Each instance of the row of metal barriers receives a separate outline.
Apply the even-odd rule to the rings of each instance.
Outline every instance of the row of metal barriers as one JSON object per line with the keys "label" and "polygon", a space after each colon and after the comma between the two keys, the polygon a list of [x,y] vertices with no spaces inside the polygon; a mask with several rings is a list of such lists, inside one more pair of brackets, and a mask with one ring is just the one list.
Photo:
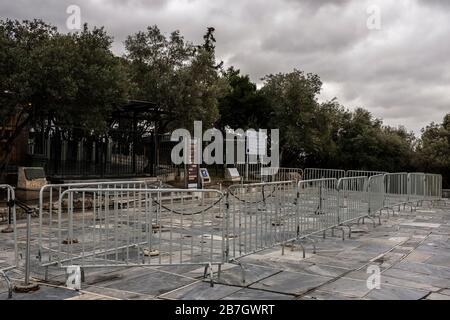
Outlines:
{"label": "row of metal barriers", "polygon": [[354,170],[328,169],[318,168],[308,168],[304,169],[298,168],[276,168],[264,167],[264,165],[259,163],[260,164],[236,164],[236,167],[242,178],[242,182],[269,182],[288,181],[293,180],[297,181],[302,180],[308,180],[330,178],[334,178],[338,179],[346,177],[350,177],[365,176],[370,177],[374,175],[385,174],[388,172],[378,171]]}
{"label": "row of metal barriers", "polygon": [[[351,224],[367,218],[375,222],[382,210],[402,205],[418,206],[423,201],[440,201],[442,190],[442,176],[420,173],[394,173],[359,176],[355,170],[355,176],[303,180],[231,185],[225,192],[217,190],[195,190],[163,188],[160,182],[133,181],[101,182],[44,186],[40,191],[39,202],[39,228],[37,234],[31,232],[31,221],[27,226],[27,238],[25,272],[25,283],[29,282],[31,251],[42,268],[78,266],[85,268],[108,268],[112,267],[197,265],[205,267],[205,276],[208,270],[212,284],[212,266],[217,264],[220,275],[220,266],[227,262],[239,262],[241,258],[254,253],[279,246],[296,243],[304,250],[300,240],[310,240],[315,250],[315,236],[330,230],[340,229],[344,238],[346,227],[351,236]],[[8,192],[8,202],[11,209],[15,261],[0,270],[6,280],[6,270],[19,266],[14,195],[14,189],[8,186],[0,186]],[[37,236],[37,245],[31,248],[30,239]]]}

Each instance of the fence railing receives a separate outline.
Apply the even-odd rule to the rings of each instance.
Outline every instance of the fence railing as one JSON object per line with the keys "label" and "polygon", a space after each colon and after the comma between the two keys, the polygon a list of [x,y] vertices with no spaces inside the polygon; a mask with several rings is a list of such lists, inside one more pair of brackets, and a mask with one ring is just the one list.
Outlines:
{"label": "fence railing", "polygon": [[367,189],[368,185],[368,177],[364,176],[358,176],[356,177],[348,177],[339,179],[337,186],[338,192],[338,220],[339,224],[348,222],[369,214],[369,200],[370,194]]}
{"label": "fence railing", "polygon": [[303,179],[303,170],[298,168],[286,168],[261,168],[262,172],[261,177],[262,182],[273,182],[294,181],[299,181]]}
{"label": "fence railing", "polygon": [[383,209],[385,205],[385,192],[386,192],[384,183],[385,179],[384,174],[375,175],[368,178],[368,183],[367,188],[369,195],[369,199],[368,206],[369,216],[373,216],[377,212]]}
{"label": "fence railing", "polygon": [[365,176],[369,177],[378,175],[382,174],[386,174],[388,172],[377,171],[373,171],[355,170],[347,170],[346,173],[346,177],[350,177]]}
{"label": "fence railing", "polygon": [[9,185],[0,185],[0,204],[2,201],[7,212],[7,224],[6,228],[1,229],[0,233],[9,234],[9,238],[13,241],[4,242],[4,245],[11,245],[13,248],[13,255],[12,259],[8,256],[2,256],[2,252],[0,252],[0,280],[3,279],[6,281],[9,291],[9,298],[12,294],[12,285],[7,274],[7,272],[19,266],[19,261],[18,246],[17,235],[16,214],[15,191],[13,187]]}
{"label": "fence railing", "polygon": [[334,169],[311,168],[310,168],[306,168],[304,171],[304,180],[326,179],[339,179],[345,177],[345,173],[346,174],[344,170]]}
{"label": "fence railing", "polygon": [[234,260],[242,257],[274,246],[296,237],[298,222],[296,218],[296,211],[295,202],[297,189],[295,181],[288,181],[284,182],[260,183],[255,184],[233,185],[229,187],[227,194],[227,205],[228,209],[227,216],[227,258]]}
{"label": "fence railing", "polygon": [[[203,265],[210,268],[212,281],[212,265],[224,263],[225,244],[224,209],[224,195],[216,190],[156,189],[129,189],[80,188],[63,191],[59,200],[57,220],[57,229],[53,229],[48,241],[49,258],[40,260],[43,267],[54,265],[65,267],[76,264],[83,268],[104,267],[115,267],[181,265]],[[83,200],[81,207],[75,208],[73,201],[76,197]],[[84,199],[92,198],[92,208],[86,208]],[[67,206],[62,205],[64,199],[69,202]]]}
{"label": "fence railing", "polygon": [[109,188],[120,189],[132,188],[134,189],[159,188],[161,185],[161,181],[143,181],[135,180],[133,181],[103,181],[63,184],[51,184],[43,186],[40,190],[39,195],[39,252],[38,254],[41,259],[47,259],[51,260],[52,255],[49,251],[53,240],[54,232],[59,226],[54,221],[57,217],[60,206],[67,207],[71,206],[76,209],[82,207],[92,209],[94,205],[92,197],[84,198],[75,195],[75,198],[59,200],[64,191],[77,188],[86,188],[109,189]]}
{"label": "fence railing", "polygon": [[298,188],[297,211],[299,223],[299,237],[311,235],[328,229],[335,225],[339,224],[338,211],[338,188],[337,190],[338,179],[330,178],[326,179],[305,180],[298,183]]}

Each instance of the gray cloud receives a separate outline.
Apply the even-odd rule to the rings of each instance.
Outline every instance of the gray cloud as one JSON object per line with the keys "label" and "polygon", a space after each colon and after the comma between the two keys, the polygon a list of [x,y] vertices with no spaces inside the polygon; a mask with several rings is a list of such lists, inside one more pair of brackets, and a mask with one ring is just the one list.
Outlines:
{"label": "gray cloud", "polygon": [[[92,25],[105,26],[109,33],[115,37],[114,50],[117,54],[123,54],[123,42],[128,35],[155,23],[166,33],[179,29],[189,41],[200,41],[207,26],[215,26],[216,32],[218,57],[247,73],[257,82],[268,73],[287,72],[295,68],[319,74],[324,83],[321,100],[336,98],[347,107],[364,107],[391,125],[404,125],[416,132],[431,121],[440,122],[445,113],[450,111],[450,46],[447,41],[450,34],[450,1],[444,0],[287,0],[272,1],[206,0],[81,0],[77,1],[67,0],[17,0],[0,2],[0,18],[32,19],[41,18],[58,26],[61,31],[66,31],[65,22],[67,18],[66,9],[71,3],[81,6],[82,20]],[[367,9],[370,5],[378,5],[381,11],[381,30],[369,30],[365,24],[368,18]]]}

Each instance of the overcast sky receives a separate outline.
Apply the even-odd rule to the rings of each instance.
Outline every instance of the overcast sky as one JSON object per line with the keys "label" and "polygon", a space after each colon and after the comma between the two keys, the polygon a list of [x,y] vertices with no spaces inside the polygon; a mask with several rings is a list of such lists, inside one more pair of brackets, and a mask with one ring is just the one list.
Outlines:
{"label": "overcast sky", "polygon": [[[66,11],[69,5],[78,5],[81,10],[81,20],[91,25],[104,26],[115,39],[114,50],[117,54],[123,54],[123,42],[127,35],[155,24],[165,33],[178,29],[189,41],[200,42],[207,27],[212,26],[216,28],[218,58],[250,75],[253,81],[260,82],[260,78],[269,73],[288,72],[294,68],[319,74],[324,84],[321,100],[336,98],[344,105],[352,109],[359,106],[367,109],[390,125],[403,125],[417,133],[430,121],[441,122],[444,115],[450,111],[450,0],[281,0],[277,1],[241,0],[75,0],[0,0],[0,18],[28,19],[41,18],[58,26],[61,31],[68,31],[66,21],[69,15]],[[377,7],[380,13],[378,21]],[[379,20],[380,28],[376,28]]]}

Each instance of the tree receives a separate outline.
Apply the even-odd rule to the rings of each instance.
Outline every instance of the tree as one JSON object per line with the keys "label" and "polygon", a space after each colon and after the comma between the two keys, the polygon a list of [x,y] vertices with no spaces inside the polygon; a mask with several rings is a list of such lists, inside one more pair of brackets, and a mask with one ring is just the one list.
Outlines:
{"label": "tree", "polygon": [[206,126],[212,126],[217,120],[219,116],[218,107],[218,100],[225,91],[227,85],[220,76],[219,71],[221,64],[217,65],[215,61],[214,28],[208,28],[203,44],[196,46],[185,41],[178,31],[172,32],[169,37],[164,36],[156,25],[148,28],[145,32],[139,32],[128,37],[125,43],[127,53],[125,57],[127,61],[133,96],[138,98],[156,103],[168,116],[161,123],[160,131],[176,127],[192,128],[194,120],[202,120]]}
{"label": "tree", "polygon": [[89,30],[86,24],[81,32],[72,34],[59,34],[55,28],[39,20],[21,22],[8,20],[0,22],[0,44],[1,48],[0,63],[1,69],[6,71],[0,77],[0,90],[4,93],[1,97],[1,121],[4,127],[11,119],[15,119],[13,135],[1,137],[0,174],[4,172],[14,142],[23,129],[30,127],[53,128],[58,131],[75,130],[83,134],[96,134],[106,132],[109,117],[115,106],[123,102],[126,97],[127,85],[119,60],[112,53],[110,49],[112,38],[106,34],[103,28],[96,28]]}
{"label": "tree", "polygon": [[257,89],[256,84],[252,83],[248,75],[241,75],[239,71],[231,67],[225,72],[224,76],[228,83],[230,88],[228,92],[223,98],[219,100],[220,120],[218,125],[223,131],[227,126],[233,129],[241,128],[245,130],[251,128],[255,129],[262,128],[267,129],[269,125],[272,110],[268,102],[262,94]]}
{"label": "tree", "polygon": [[421,136],[418,142],[417,151],[417,165],[418,169],[428,172],[441,173],[443,176],[444,182],[444,186],[450,186],[450,114],[447,114],[444,118],[442,124],[432,123],[422,130]]}
{"label": "tree", "polygon": [[338,103],[336,99],[325,102],[317,106],[316,110],[313,116],[310,129],[312,138],[310,151],[308,156],[305,160],[305,166],[310,167],[335,168],[342,166],[342,164],[339,160],[339,144],[343,134],[345,125],[351,117],[351,113]]}
{"label": "tree", "polygon": [[306,159],[312,151],[313,140],[311,128],[318,104],[317,97],[320,92],[322,83],[319,77],[314,74],[305,74],[301,71],[296,70],[287,74],[272,74],[265,77],[263,86],[261,92],[270,104],[272,109],[270,126],[275,129],[280,128],[280,157],[283,165],[292,165],[303,166]]}

